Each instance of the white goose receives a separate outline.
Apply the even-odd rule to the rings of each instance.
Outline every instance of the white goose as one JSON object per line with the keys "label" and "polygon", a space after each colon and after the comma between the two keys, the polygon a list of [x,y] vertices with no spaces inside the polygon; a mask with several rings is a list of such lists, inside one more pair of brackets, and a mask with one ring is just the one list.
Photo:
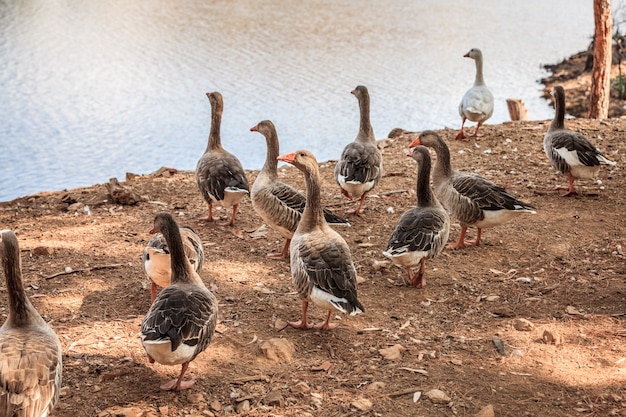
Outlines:
{"label": "white goose", "polygon": [[383,160],[381,152],[377,147],[373,129],[370,122],[370,98],[366,86],[358,86],[351,92],[358,99],[360,112],[360,124],[359,131],[355,140],[347,145],[342,152],[340,160],[336,164],[334,173],[336,181],[341,189],[341,193],[350,199],[358,198],[359,202],[357,208],[347,213],[358,214],[363,212],[363,205],[366,194],[376,186],[382,177],[383,167]]}
{"label": "white goose", "polygon": [[[477,246],[481,243],[482,229],[498,226],[516,217],[522,213],[537,213],[532,206],[519,200],[510,194],[502,187],[476,174],[453,170],[451,165],[449,148],[440,136],[433,131],[423,131],[408,147],[423,145],[434,149],[437,155],[437,161],[433,173],[433,184],[436,195],[452,216],[459,220],[461,227],[461,231],[457,243],[447,245],[452,249],[463,248],[467,246]],[[469,226],[477,226],[477,235],[475,241],[465,241],[466,230]]]}
{"label": "white goose", "polygon": [[[164,237],[161,233],[155,233],[143,251],[142,262],[145,271],[151,281],[151,302],[155,301],[157,285],[163,288],[169,286],[171,281],[171,262],[169,249]],[[180,227],[180,233],[182,238],[185,254],[194,269],[198,273],[201,271],[204,260],[204,251],[200,237],[195,233],[193,229],[186,227]]]}
{"label": "white goose", "polygon": [[[274,124],[268,120],[263,120],[249,130],[261,133],[265,137],[267,146],[267,153],[265,162],[252,187],[251,194],[252,206],[259,216],[271,227],[280,233],[286,239],[281,252],[268,254],[267,258],[278,259],[284,259],[288,255],[290,241],[297,227],[305,207],[306,199],[304,194],[287,184],[279,181],[277,169],[279,150],[279,140]],[[351,226],[348,221],[336,215],[329,210],[323,209],[325,219],[329,224],[336,225]]]}
{"label": "white goose", "polygon": [[565,92],[562,86],[555,86],[553,92],[555,103],[555,115],[544,138],[543,144],[546,155],[553,167],[568,177],[568,187],[557,186],[556,189],[568,189],[564,196],[572,196],[578,194],[574,186],[575,179],[591,179],[596,178],[602,165],[616,165],[616,163],[605,157],[583,134],[566,129],[564,125],[565,109]]}
{"label": "white goose", "polygon": [[479,123],[472,137],[477,137],[480,126],[492,116],[494,108],[494,98],[490,90],[485,84],[483,76],[483,59],[482,52],[477,48],[473,48],[463,57],[468,57],[475,60],[476,70],[475,80],[473,85],[464,95],[459,106],[459,113],[462,119],[461,131],[456,136],[457,140],[465,139],[464,124],[467,120]]}
{"label": "white goose", "polygon": [[191,387],[195,381],[182,381],[190,362],[210,344],[217,323],[218,305],[217,299],[205,286],[202,280],[192,267],[185,254],[179,228],[171,214],[163,212],[155,216],[153,233],[158,232],[164,236],[170,251],[171,267],[171,284],[160,292],[151,306],[141,325],[141,340],[150,362],[156,361],[165,365],[181,365],[181,370],[178,378],[160,386],[161,389],[177,391]]}
{"label": "white goose", "polygon": [[26,295],[23,286],[20,254],[18,240],[11,230],[2,230],[0,234],[0,256],[6,280],[9,302],[8,317],[0,329],[0,415],[10,417],[45,417],[50,413],[58,400],[62,377],[62,353],[59,339],[33,306]]}
{"label": "white goose", "polygon": [[207,146],[204,153],[197,163],[196,172],[196,178],[198,186],[208,206],[208,215],[201,220],[213,221],[212,204],[219,204],[225,207],[232,207],[232,215],[230,220],[222,225],[233,226],[239,205],[244,196],[249,195],[249,188],[247,179],[241,163],[237,157],[222,148],[220,131],[223,108],[223,96],[218,92],[206,93],[212,107],[212,117],[211,128]]}
{"label": "white goose", "polygon": [[[431,161],[428,149],[422,146],[416,146],[410,155],[418,163],[418,171],[416,184],[417,196],[417,206],[405,212],[401,217],[389,240],[387,248],[382,254],[388,258],[395,264],[407,268],[409,283],[420,288],[424,286],[425,259],[437,256],[445,247],[449,236],[450,224],[450,219],[448,214],[431,191],[430,184]],[[415,264],[420,266],[416,277],[413,273],[412,268]]]}

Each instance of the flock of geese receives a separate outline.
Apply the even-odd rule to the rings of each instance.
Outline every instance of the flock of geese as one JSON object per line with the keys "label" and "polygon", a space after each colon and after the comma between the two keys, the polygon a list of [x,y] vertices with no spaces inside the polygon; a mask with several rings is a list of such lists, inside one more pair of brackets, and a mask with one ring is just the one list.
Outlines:
{"label": "flock of geese", "polygon": [[[321,206],[320,173],[316,157],[306,149],[280,155],[278,137],[273,122],[266,120],[249,129],[264,135],[267,145],[266,161],[250,190],[242,165],[237,158],[222,147],[220,134],[223,100],[219,92],[206,93],[212,108],[212,122],[207,146],[195,169],[198,187],[208,206],[207,221],[213,221],[212,206],[216,203],[233,210],[227,225],[234,225],[238,206],[244,196],[249,195],[255,212],[286,239],[282,249],[266,256],[272,259],[290,258],[292,282],[302,301],[301,319],[288,324],[295,328],[328,330],[337,325],[330,320],[333,312],[355,315],[366,311],[357,296],[356,272],[348,244],[331,226],[349,226],[349,221]],[[502,187],[476,174],[452,169],[449,147],[435,131],[423,131],[410,145],[410,154],[417,164],[417,205],[401,216],[383,254],[400,267],[406,268],[410,285],[424,286],[424,260],[438,255],[446,246],[449,237],[451,216],[462,225],[458,241],[447,246],[454,249],[480,244],[482,229],[498,226],[523,213],[535,213],[534,208],[510,194]],[[192,229],[178,226],[171,214],[162,211],[154,217],[153,236],[143,253],[143,266],[152,283],[150,308],[141,325],[141,341],[150,361],[168,365],[182,365],[178,378],[161,385],[161,389],[178,391],[190,387],[195,381],[183,379],[189,363],[210,344],[217,322],[218,302],[199,276],[204,260],[202,241]],[[23,288],[19,242],[11,230],[0,231],[0,251],[9,300],[9,317],[0,329],[0,416],[45,417],[58,400],[62,369],[61,345],[56,335],[31,304]],[[363,213],[366,195],[380,182],[383,170],[383,158],[377,146],[370,120],[370,99],[366,86],[359,86],[351,92],[359,99],[360,125],[356,139],[346,146],[334,170],[334,177],[342,193],[358,205],[348,213]],[[554,89],[555,117],[545,135],[544,150],[551,164],[569,179],[566,196],[575,195],[574,179],[596,177],[601,165],[614,165],[581,134],[565,129],[565,92],[557,85]],[[466,119],[479,123],[473,136],[493,112],[493,96],[483,81],[481,51],[475,48],[465,55],[476,62],[476,81],[464,96],[459,107],[462,123],[457,139],[466,139],[463,129]],[[278,160],[291,164],[304,174],[306,194],[279,180],[277,169]],[[309,302],[329,312],[324,321],[315,325],[306,319]],[[469,226],[478,228],[475,241],[464,240]],[[436,164],[432,169],[429,148],[437,154]],[[157,295],[157,286],[164,287]]]}

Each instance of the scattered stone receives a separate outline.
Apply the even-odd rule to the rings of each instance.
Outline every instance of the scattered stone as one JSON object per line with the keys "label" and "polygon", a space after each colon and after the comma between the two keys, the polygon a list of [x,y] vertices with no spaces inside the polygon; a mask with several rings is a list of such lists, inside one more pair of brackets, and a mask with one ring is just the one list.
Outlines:
{"label": "scattered stone", "polygon": [[567,314],[574,315],[584,315],[578,309],[572,306],[567,306],[565,311],[566,311]]}
{"label": "scattered stone", "polygon": [[65,397],[69,395],[70,395],[70,387],[68,386],[62,386],[60,390],[60,397]]}
{"label": "scattered stone", "polygon": [[494,337],[492,340],[493,343],[496,348],[501,355],[507,355],[508,353],[504,347],[503,343],[502,342],[499,337]]}
{"label": "scattered stone", "polygon": [[277,362],[289,362],[292,360],[292,356],[295,351],[293,343],[288,340],[280,338],[272,338],[260,344],[260,348],[267,359]]}
{"label": "scattered stone", "polygon": [[165,406],[160,406],[158,407],[160,415],[163,416],[168,416],[169,414],[169,409],[167,405],[163,405]]}
{"label": "scattered stone", "polygon": [[165,167],[161,167],[156,171],[149,175],[152,177],[162,177],[167,178],[172,176],[178,172],[178,170],[174,168]]}
{"label": "scattered stone", "polygon": [[400,344],[396,344],[396,345],[384,349],[380,349],[379,352],[385,359],[392,361],[400,360],[402,356],[402,352],[406,350],[406,348]]}
{"label": "scattered stone", "polygon": [[188,401],[193,404],[198,404],[202,402],[204,402],[204,397],[202,393],[193,393],[188,395]]}
{"label": "scattered stone", "polygon": [[371,383],[366,387],[367,392],[368,391],[378,391],[384,389],[386,386],[385,382],[375,381]]}
{"label": "scattered stone", "polygon": [[563,339],[561,335],[559,333],[549,330],[544,330],[542,337],[542,339],[546,344],[550,344],[559,345],[563,343]]}
{"label": "scattered stone", "polygon": [[114,406],[104,410],[102,414],[105,416],[118,417],[144,417],[146,412],[137,407],[126,407]]}
{"label": "scattered stone", "polygon": [[39,246],[32,249],[32,254],[36,256],[49,256],[53,254],[54,250],[54,249],[50,247]]}
{"label": "scattered stone", "polygon": [[446,404],[451,401],[451,398],[444,393],[443,391],[436,389],[431,389],[425,393],[425,396],[429,398],[432,402],[442,404]]}
{"label": "scattered stone", "polygon": [[364,398],[360,397],[355,400],[351,402],[351,406],[355,408],[360,411],[364,412],[369,410],[372,408],[373,404],[371,400]]}
{"label": "scattered stone", "polygon": [[413,402],[416,403],[421,398],[422,392],[418,391],[413,394]]}
{"label": "scattered stone", "polygon": [[285,403],[284,397],[282,395],[279,391],[272,391],[263,399],[263,403],[269,406],[271,406],[284,407]]}
{"label": "scattered stone", "polygon": [[111,178],[105,185],[112,198],[115,203],[123,205],[134,205],[141,201],[140,195],[135,192],[129,187],[124,186],[120,184],[117,178]]}
{"label": "scattered stone", "polygon": [[240,414],[246,413],[250,411],[250,409],[251,409],[249,400],[245,400],[237,404],[236,409],[237,413]]}
{"label": "scattered stone", "polygon": [[475,417],[495,417],[495,413],[493,405],[489,404],[481,409],[476,415]]}
{"label": "scattered stone", "polygon": [[220,402],[217,400],[213,400],[209,405],[210,409],[216,412],[220,412],[222,410],[222,406]]}
{"label": "scattered stone", "polygon": [[534,328],[534,324],[528,320],[523,318],[517,318],[513,323],[516,330],[521,331],[530,331]]}
{"label": "scattered stone", "polygon": [[98,385],[94,385],[92,390],[94,391],[92,392],[98,392],[102,390],[102,387]]}
{"label": "scattered stone", "polygon": [[328,361],[325,361],[321,364],[317,366],[312,367],[311,370],[317,372],[322,371],[326,371],[330,370],[331,366],[332,366],[331,362],[327,360]]}
{"label": "scattered stone", "polygon": [[71,204],[67,207],[67,209],[68,211],[73,212],[81,210],[84,206],[84,204],[80,202],[75,202]]}
{"label": "scattered stone", "polygon": [[291,393],[298,395],[298,394],[303,395],[311,393],[311,389],[306,382],[300,382],[290,388]]}
{"label": "scattered stone", "polygon": [[215,417],[215,414],[211,411],[207,409],[206,409],[202,411],[202,413],[204,416],[211,417]]}

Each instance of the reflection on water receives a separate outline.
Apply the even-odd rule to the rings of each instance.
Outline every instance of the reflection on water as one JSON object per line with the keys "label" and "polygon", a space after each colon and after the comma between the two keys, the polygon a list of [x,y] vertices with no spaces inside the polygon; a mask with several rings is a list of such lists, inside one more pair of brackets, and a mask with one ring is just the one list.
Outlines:
{"label": "reflection on water", "polygon": [[320,160],[337,159],[344,145],[354,138],[358,129],[358,105],[350,92],[358,83],[368,86],[371,97],[372,124],[378,139],[395,127],[419,130],[428,128],[459,127],[458,101],[474,79],[474,62],[461,57],[472,47],[480,47],[485,57],[485,78],[498,101],[490,124],[508,120],[505,98],[523,98],[532,119],[551,119],[553,110],[540,98],[541,64],[556,62],[586,47],[593,32],[593,5],[584,0],[466,2],[461,0],[400,0],[382,3],[374,0],[331,1],[190,0],[185,2],[142,0],[133,1],[113,0],[33,0],[0,3],[0,166],[0,201],[44,190],[55,190],[106,182],[112,176],[123,178],[126,172],[149,173],[163,166],[192,170],[205,147],[210,125],[210,105],[204,93],[216,90],[224,95],[225,106],[222,128],[223,145],[238,156],[246,169],[260,169],[265,155],[265,140],[248,129],[261,120],[270,119],[277,125],[282,151],[310,148]]}

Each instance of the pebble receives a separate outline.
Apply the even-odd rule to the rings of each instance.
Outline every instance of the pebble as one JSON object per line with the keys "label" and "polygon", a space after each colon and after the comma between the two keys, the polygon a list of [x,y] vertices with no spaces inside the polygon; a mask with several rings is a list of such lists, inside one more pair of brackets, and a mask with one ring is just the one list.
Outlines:
{"label": "pebble", "polygon": [[202,393],[193,393],[188,395],[188,401],[193,404],[197,404],[203,402],[204,402],[204,397]]}
{"label": "pebble", "polygon": [[290,388],[290,391],[294,394],[309,394],[311,391],[311,389],[306,382],[300,382]]}
{"label": "pebble", "polygon": [[402,356],[402,352],[406,350],[406,348],[399,344],[394,345],[388,348],[382,349],[378,351],[380,355],[384,357],[386,359],[392,361],[400,360]]}
{"label": "pebble", "polygon": [[271,391],[263,400],[263,401],[266,405],[273,406],[283,407],[285,405],[285,401],[283,396],[282,395],[279,391]]}
{"label": "pebble", "polygon": [[263,353],[267,359],[277,362],[290,362],[295,351],[295,347],[292,342],[286,339],[280,338],[272,338],[260,344],[260,348]]}
{"label": "pebble", "polygon": [[493,405],[489,404],[481,409],[475,416],[476,417],[495,417],[495,413]]}
{"label": "pebble", "polygon": [[222,410],[222,406],[220,402],[217,400],[213,400],[209,405],[210,409],[216,412],[220,412]]}
{"label": "pebble", "polygon": [[374,404],[368,399],[360,397],[355,400],[351,402],[351,406],[355,408],[360,411],[364,412],[370,410]]}
{"label": "pebble", "polygon": [[530,331],[534,328],[534,324],[528,320],[523,318],[516,318],[513,324],[516,330],[521,331]]}
{"label": "pebble", "polygon": [[559,333],[552,331],[548,330],[544,330],[542,337],[542,340],[547,344],[551,344],[558,345],[562,344],[563,340],[561,335]]}
{"label": "pebble", "polygon": [[437,389],[431,389],[425,393],[425,396],[429,398],[431,401],[435,403],[446,404],[451,401],[451,398],[442,391]]}

